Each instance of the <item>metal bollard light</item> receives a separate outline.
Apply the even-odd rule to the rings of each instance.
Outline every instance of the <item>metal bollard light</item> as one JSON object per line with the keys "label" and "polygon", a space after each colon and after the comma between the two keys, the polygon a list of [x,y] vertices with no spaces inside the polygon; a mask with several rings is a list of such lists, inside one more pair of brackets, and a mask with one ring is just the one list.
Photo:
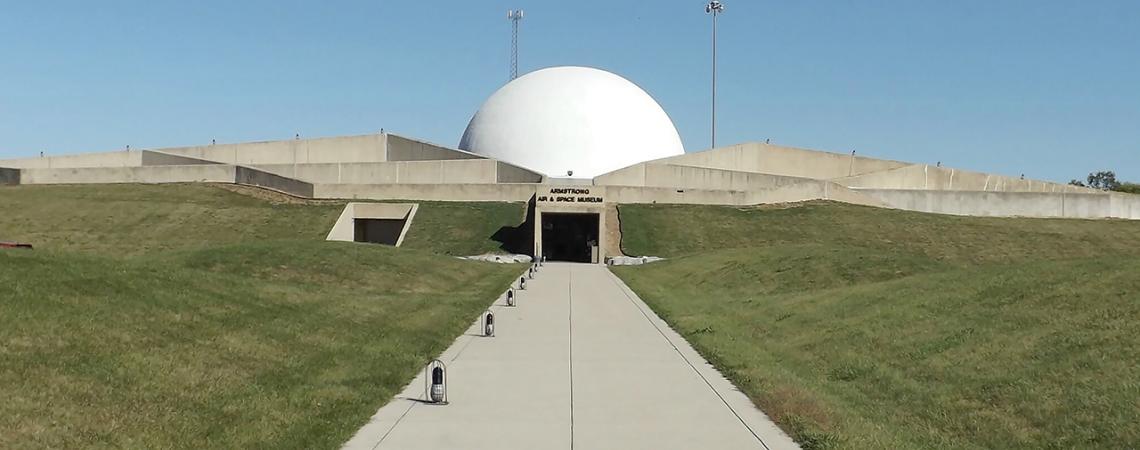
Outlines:
{"label": "metal bollard light", "polygon": [[492,337],[495,335],[494,324],[494,313],[487,309],[483,316],[483,335],[486,337]]}
{"label": "metal bollard light", "polygon": [[512,306],[510,307],[516,306],[516,301],[514,291],[513,289],[508,289],[507,293],[506,294],[506,302],[507,306]]}
{"label": "metal bollard light", "polygon": [[428,363],[425,369],[425,398],[429,403],[445,405],[448,404],[447,395],[447,383],[446,366],[442,361],[435,359]]}
{"label": "metal bollard light", "polygon": [[525,290],[526,288],[526,277],[524,276],[525,277],[520,277],[519,284],[519,290]]}
{"label": "metal bollard light", "polygon": [[529,279],[533,279],[535,274],[535,268],[532,266],[528,271],[528,277]]}

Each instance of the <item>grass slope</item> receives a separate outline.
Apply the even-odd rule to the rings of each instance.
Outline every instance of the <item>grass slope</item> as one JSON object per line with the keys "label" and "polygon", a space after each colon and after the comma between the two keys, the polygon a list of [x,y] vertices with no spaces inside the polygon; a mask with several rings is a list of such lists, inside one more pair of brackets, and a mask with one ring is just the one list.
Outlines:
{"label": "grass slope", "polygon": [[[35,242],[36,250],[0,250],[0,399],[0,448],[73,448],[99,446],[155,448],[336,448],[418,371],[421,363],[444,349],[509,284],[519,268],[465,261],[439,254],[490,245],[485,236],[454,234],[443,221],[417,230],[427,243],[418,250],[322,241],[343,206],[337,202],[306,204],[266,201],[203,185],[157,186],[22,187],[0,189],[0,237]],[[477,217],[494,217],[502,208],[440,204],[421,207],[421,213],[463,209]]]}
{"label": "grass slope", "polygon": [[994,219],[942,216],[828,203],[811,203],[787,209],[752,209],[651,205],[622,207],[623,245],[629,253],[666,256],[672,259],[644,266],[615,268],[616,273],[806,448],[1130,448],[1140,443],[1140,303],[1140,223],[1117,221]]}

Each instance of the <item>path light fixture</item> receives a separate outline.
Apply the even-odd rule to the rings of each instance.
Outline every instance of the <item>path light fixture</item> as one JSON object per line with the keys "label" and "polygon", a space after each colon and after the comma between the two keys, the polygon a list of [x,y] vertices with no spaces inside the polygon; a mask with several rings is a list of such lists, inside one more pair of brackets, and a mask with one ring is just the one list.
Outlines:
{"label": "path light fixture", "polygon": [[524,276],[525,277],[520,277],[519,284],[519,290],[525,290],[526,288],[526,277]]}
{"label": "path light fixture", "polygon": [[509,288],[506,294],[506,302],[507,306],[513,307],[516,306],[516,300],[514,292],[514,290]]}
{"label": "path light fixture", "polygon": [[535,274],[535,269],[533,266],[529,268],[527,277],[530,279],[533,279]]}
{"label": "path light fixture", "polygon": [[442,361],[435,359],[428,363],[425,369],[425,398],[428,403],[444,405],[448,404],[447,395],[447,381],[446,366]]}
{"label": "path light fixture", "polygon": [[492,311],[488,309],[483,315],[482,321],[483,325],[483,335],[486,337],[494,337],[495,333],[494,326],[494,315]]}

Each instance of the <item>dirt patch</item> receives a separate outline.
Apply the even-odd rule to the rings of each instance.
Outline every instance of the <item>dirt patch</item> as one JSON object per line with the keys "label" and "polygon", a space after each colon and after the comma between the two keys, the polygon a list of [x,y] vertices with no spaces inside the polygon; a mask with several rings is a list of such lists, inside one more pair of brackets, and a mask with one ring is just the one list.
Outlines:
{"label": "dirt patch", "polygon": [[804,201],[787,202],[760,204],[736,208],[741,211],[764,210],[780,210],[789,209],[807,206],[831,204],[836,202],[825,200],[808,200]]}
{"label": "dirt patch", "polygon": [[294,196],[276,191],[254,186],[250,186],[224,183],[212,183],[211,186],[239,194],[259,199],[274,204],[292,204],[315,205],[344,204],[344,200],[309,199]]}

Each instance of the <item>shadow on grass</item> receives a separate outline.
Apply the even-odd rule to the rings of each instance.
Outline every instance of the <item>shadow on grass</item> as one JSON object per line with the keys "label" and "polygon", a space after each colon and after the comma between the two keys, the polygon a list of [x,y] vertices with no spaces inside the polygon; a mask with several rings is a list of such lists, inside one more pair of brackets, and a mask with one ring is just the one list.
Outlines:
{"label": "shadow on grass", "polygon": [[535,198],[533,195],[527,203],[527,209],[525,219],[521,224],[514,226],[505,226],[496,231],[491,237],[492,240],[501,244],[499,248],[505,252],[513,254],[523,254],[533,256],[534,250],[535,203]]}

